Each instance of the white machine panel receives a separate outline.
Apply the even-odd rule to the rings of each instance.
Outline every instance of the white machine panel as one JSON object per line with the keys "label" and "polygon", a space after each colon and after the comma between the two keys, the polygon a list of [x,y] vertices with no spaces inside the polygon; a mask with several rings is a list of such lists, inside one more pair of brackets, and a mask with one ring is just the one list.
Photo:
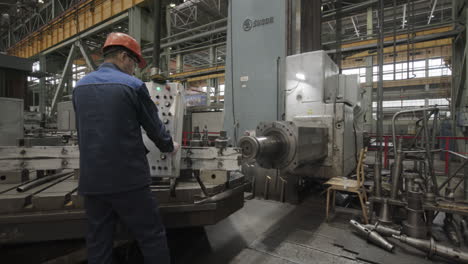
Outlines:
{"label": "white machine panel", "polygon": [[360,104],[360,89],[358,76],[353,75],[347,76],[339,75],[338,67],[324,51],[316,51],[286,57],[286,121],[293,121],[297,126],[308,127],[328,127],[328,154],[323,163],[323,173],[324,177],[346,176],[354,169],[356,148],[360,149],[362,142],[358,139],[359,135],[355,130],[353,122],[354,118],[353,109]]}
{"label": "white machine panel", "polygon": [[361,100],[360,89],[359,76],[357,75],[340,75],[339,78],[339,92],[337,96],[337,101],[346,103],[352,106],[355,106],[359,104]]}
{"label": "white machine panel", "polygon": [[333,95],[337,93],[339,87],[338,76],[338,67],[323,50],[289,56],[286,59],[286,120],[293,120],[295,116],[324,114],[325,109],[319,109],[324,107],[324,102],[330,100]]}
{"label": "white machine panel", "polygon": [[[158,108],[159,112],[159,117],[166,127],[172,136],[173,140],[177,142],[182,142],[183,117],[185,104],[183,95],[184,87],[178,83],[171,83],[163,84],[152,82],[146,83],[151,98]],[[162,153],[147,136],[145,131],[143,131],[143,138],[146,148],[150,151],[147,155],[148,160],[152,177],[178,177],[180,173],[180,151],[174,156],[169,153]]]}

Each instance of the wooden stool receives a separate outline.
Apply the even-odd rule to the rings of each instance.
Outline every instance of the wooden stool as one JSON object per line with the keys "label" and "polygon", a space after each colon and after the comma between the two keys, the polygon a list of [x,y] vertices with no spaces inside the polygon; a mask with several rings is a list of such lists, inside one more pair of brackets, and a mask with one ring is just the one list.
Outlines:
{"label": "wooden stool", "polygon": [[332,209],[336,208],[335,207],[335,192],[338,191],[353,193],[355,193],[358,195],[362,209],[363,218],[365,224],[368,224],[368,217],[366,208],[367,196],[365,188],[363,186],[365,180],[364,171],[364,161],[366,157],[367,148],[361,149],[356,170],[357,180],[353,180],[342,177],[335,177],[331,179],[324,184],[331,186],[327,188],[326,211],[326,220],[328,221],[329,217],[330,203],[330,197],[332,194]]}

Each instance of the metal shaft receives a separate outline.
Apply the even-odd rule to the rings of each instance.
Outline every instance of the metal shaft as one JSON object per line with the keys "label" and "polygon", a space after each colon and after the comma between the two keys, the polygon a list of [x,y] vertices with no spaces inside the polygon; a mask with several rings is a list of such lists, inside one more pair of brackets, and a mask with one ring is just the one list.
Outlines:
{"label": "metal shaft", "polygon": [[376,159],[374,167],[374,195],[377,197],[381,197],[382,184],[381,173],[381,169],[382,165],[381,160],[377,159]]}
{"label": "metal shaft", "polygon": [[350,220],[350,224],[362,235],[369,241],[390,252],[394,249],[394,245],[390,243],[378,233],[367,228],[360,224],[354,220]]}
{"label": "metal shaft", "polygon": [[256,159],[261,156],[264,157],[274,157],[281,151],[283,142],[276,137],[272,136],[263,137],[265,136],[255,137],[243,137],[239,142],[239,146],[241,147],[244,158],[251,160]]}
{"label": "metal shaft", "polygon": [[435,255],[447,258],[458,261],[464,263],[468,263],[468,253],[464,252],[460,250],[449,247],[444,246],[436,243],[432,237],[430,240],[417,239],[408,237],[405,235],[398,236],[394,234],[392,237],[421,250],[427,252],[429,257]]}
{"label": "metal shaft", "polygon": [[382,204],[380,210],[378,221],[380,223],[390,224],[393,222],[392,217],[391,211],[390,210],[390,206],[387,199],[384,199]]}
{"label": "metal shaft", "polygon": [[31,182],[17,187],[17,191],[20,192],[24,192],[33,188],[52,181],[59,178],[72,174],[71,173],[70,171],[66,171],[68,172],[63,172],[51,175],[49,175]]}
{"label": "metal shaft", "polygon": [[362,225],[366,228],[370,230],[378,232],[379,234],[383,236],[390,237],[393,235],[401,235],[401,231],[400,230],[396,230],[392,228],[377,223],[376,225],[366,224],[368,225]]}
{"label": "metal shaft", "polygon": [[396,149],[396,156],[394,164],[392,179],[392,183],[391,198],[393,199],[397,199],[398,193],[398,189],[402,167],[403,156],[404,154],[402,151],[402,147],[403,139],[399,138],[398,142],[398,146],[394,146],[394,149]]}
{"label": "metal shaft", "polygon": [[451,243],[455,245],[456,247],[460,247],[461,243],[461,239],[458,236],[458,234],[454,223],[453,216],[452,214],[448,214],[447,212],[445,219],[444,218],[444,223],[443,230],[445,231],[446,235],[449,239]]}

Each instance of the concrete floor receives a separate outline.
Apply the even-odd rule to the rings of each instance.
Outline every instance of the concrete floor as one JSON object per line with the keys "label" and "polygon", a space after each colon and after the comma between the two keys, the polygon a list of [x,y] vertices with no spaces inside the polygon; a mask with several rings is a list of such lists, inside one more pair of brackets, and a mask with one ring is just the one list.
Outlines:
{"label": "concrete floor", "polygon": [[189,247],[179,247],[173,248],[173,257],[174,263],[218,263],[236,263],[249,264],[272,263],[278,264],[327,263],[426,263],[450,263],[440,259],[432,260],[426,259],[424,253],[390,239],[397,247],[394,253],[389,253],[367,242],[350,230],[349,219],[354,218],[359,218],[359,210],[340,210],[329,223],[325,222],[324,200],[322,195],[310,195],[304,202],[297,206],[256,199],[247,201],[244,208],[216,225],[205,228],[206,232],[200,232],[198,242]]}
{"label": "concrete floor", "polygon": [[[324,196],[316,192],[310,195],[299,205],[284,204],[279,202],[256,199],[246,201],[244,208],[215,225],[202,228],[195,228],[168,230],[168,236],[174,264],[188,263],[193,264],[219,264],[228,263],[257,264],[268,263],[277,264],[344,263],[381,263],[385,264],[402,263],[412,264],[439,263],[450,263],[441,260],[433,261],[425,259],[425,254],[416,250],[399,245],[396,241],[390,241],[398,246],[394,254],[388,253],[367,242],[350,230],[348,222],[350,218],[359,218],[359,211],[355,210],[338,211],[329,223],[325,223]],[[82,241],[59,242],[63,248],[59,249],[56,244],[47,244],[0,248],[1,259],[0,263],[44,263],[39,256],[49,251],[58,251],[65,252],[70,251],[70,247],[77,249],[85,245]],[[143,263],[135,245],[116,250],[116,263]],[[82,259],[85,259],[85,252],[81,251]]]}

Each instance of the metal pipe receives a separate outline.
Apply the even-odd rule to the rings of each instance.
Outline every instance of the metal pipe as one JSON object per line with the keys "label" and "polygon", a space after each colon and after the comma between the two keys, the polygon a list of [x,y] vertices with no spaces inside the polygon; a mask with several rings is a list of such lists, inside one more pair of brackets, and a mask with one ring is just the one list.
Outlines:
{"label": "metal pipe", "polygon": [[194,204],[199,205],[201,204],[212,203],[218,202],[226,199],[234,195],[244,192],[245,188],[248,184],[247,182],[246,184],[236,187],[237,188],[227,190],[207,198],[197,201],[194,202]]}
{"label": "metal pipe", "polygon": [[[190,41],[208,36],[218,33],[227,31],[227,27],[222,27],[216,29],[198,34],[188,37],[170,42],[166,43],[161,45],[160,48],[164,48],[173,46],[178,45],[182,43]],[[148,48],[141,51],[144,53],[148,52],[153,50],[153,48]]]}
{"label": "metal pipe", "polygon": [[[426,153],[426,150],[402,150],[402,153],[410,154],[413,153]],[[433,149],[435,150],[430,150],[431,153],[440,152],[444,151],[441,149]]]}
{"label": "metal pipe", "polygon": [[362,225],[366,228],[370,230],[378,232],[380,235],[385,236],[391,237],[393,235],[401,235],[401,231],[400,230],[396,230],[392,228],[382,225],[378,222],[374,225],[369,224],[365,225]]}
{"label": "metal pipe", "polygon": [[465,167],[468,162],[468,160],[465,160],[463,164],[460,165],[462,166],[459,166],[455,172],[450,175],[438,188],[439,193],[445,185],[453,179],[461,169]]}
{"label": "metal pipe", "polygon": [[435,0],[432,7],[428,20],[427,24],[429,25],[432,19],[437,3],[437,0]]}
{"label": "metal pipe", "polygon": [[[349,13],[355,11],[356,11],[367,8],[377,3],[379,1],[377,0],[369,0],[371,1],[362,2],[364,3],[355,4],[350,7],[342,9],[341,13]],[[328,20],[332,20],[337,13],[337,11],[333,11],[327,13],[322,16],[323,19],[327,18]]]}
{"label": "metal pipe", "polygon": [[365,236],[366,240],[371,242],[381,247],[390,252],[394,249],[394,245],[391,244],[384,238],[378,233],[372,230],[365,227],[356,221],[354,220],[350,220],[350,223],[355,229],[360,234],[364,236]]}
{"label": "metal pipe", "polygon": [[205,24],[179,33],[171,35],[167,37],[160,39],[163,41],[167,40],[184,35],[198,30],[204,29],[204,28],[209,26],[218,24],[223,22],[227,22],[227,18],[225,18]]}
{"label": "metal pipe", "polygon": [[438,108],[434,107],[430,107],[426,108],[421,108],[405,110],[400,111],[394,114],[392,118],[392,140],[393,146],[396,146],[396,129],[395,124],[396,118],[400,115],[407,113],[413,113],[426,111],[430,111],[439,110]]}
{"label": "metal pipe", "polygon": [[[382,184],[381,172],[382,162],[382,156],[383,148],[382,144],[383,140],[383,71],[384,57],[383,52],[384,34],[383,30],[384,24],[383,16],[384,18],[384,0],[379,0],[379,27],[378,50],[378,62],[379,70],[378,74],[377,93],[377,136],[378,148],[376,157],[374,178],[375,192],[375,196],[379,197],[381,196]],[[393,145],[396,146],[396,144]]]}
{"label": "metal pipe", "polygon": [[[174,55],[187,53],[195,51],[204,50],[205,50],[211,47],[216,47],[214,48],[221,46],[226,45],[226,42],[219,42],[221,43],[217,43],[209,45],[205,45],[200,47],[192,48],[177,50],[171,50],[171,55]],[[143,53],[145,51],[144,49]]]}
{"label": "metal pipe", "polygon": [[444,246],[436,243],[432,237],[428,240],[419,239],[408,237],[405,235],[397,236],[392,234],[392,237],[407,244],[426,252],[427,252],[429,257],[431,257],[435,255],[447,258],[461,262],[468,263],[468,253],[464,252],[460,250],[449,247]]}
{"label": "metal pipe", "polygon": [[447,152],[458,157],[462,158],[466,160],[468,159],[468,156],[463,155],[456,152],[455,152],[448,150],[441,150]]}
{"label": "metal pipe", "polygon": [[399,138],[399,140],[397,148],[396,156],[393,169],[392,182],[391,199],[396,199],[398,195],[398,189],[400,177],[402,169],[402,164],[404,153],[402,153],[402,150],[403,138]]}
{"label": "metal pipe", "polygon": [[381,165],[382,167],[381,161],[376,160],[374,167],[374,186],[375,184],[374,195],[377,197],[381,197],[382,184],[381,173]]}
{"label": "metal pipe", "polygon": [[73,173],[74,172],[63,172],[51,175],[46,176],[44,177],[28,183],[17,187],[16,190],[19,192],[24,192],[31,189],[41,185],[52,181],[59,178],[67,176]]}
{"label": "metal pipe", "polygon": [[[161,17],[161,12],[162,0],[153,0],[153,29],[154,33],[153,38],[153,67],[157,69],[157,71],[159,71],[160,65],[160,60],[159,62],[160,57],[161,41],[161,24],[162,20]],[[160,72],[155,72],[158,73]]]}
{"label": "metal pipe", "polygon": [[[418,36],[414,38],[413,39],[413,43],[417,43],[431,40],[444,38],[453,37],[459,34],[461,32],[458,30],[452,30],[450,31],[444,32],[427,35],[422,36]],[[347,52],[360,50],[364,50],[376,48],[377,44],[373,43],[371,44],[366,44],[358,46],[351,47],[345,48],[342,49],[342,52]],[[395,43],[398,45],[407,42],[407,39],[397,39]],[[389,40],[384,42],[384,46],[387,47],[393,45],[393,40]],[[337,50],[335,49],[325,51],[329,54],[332,54],[337,52]],[[323,43],[324,47],[326,45],[334,44],[332,43]]]}
{"label": "metal pipe", "polygon": [[430,139],[428,124],[428,120],[430,116],[427,115],[427,111],[425,110],[423,111],[424,119],[423,117],[424,134],[424,138],[426,154],[426,158],[428,163],[428,168],[429,174],[432,180],[432,191],[428,187],[428,191],[431,191],[435,192],[435,194],[439,195],[438,189],[437,186],[437,179],[434,171],[433,162],[432,156],[430,150],[431,146]]}

